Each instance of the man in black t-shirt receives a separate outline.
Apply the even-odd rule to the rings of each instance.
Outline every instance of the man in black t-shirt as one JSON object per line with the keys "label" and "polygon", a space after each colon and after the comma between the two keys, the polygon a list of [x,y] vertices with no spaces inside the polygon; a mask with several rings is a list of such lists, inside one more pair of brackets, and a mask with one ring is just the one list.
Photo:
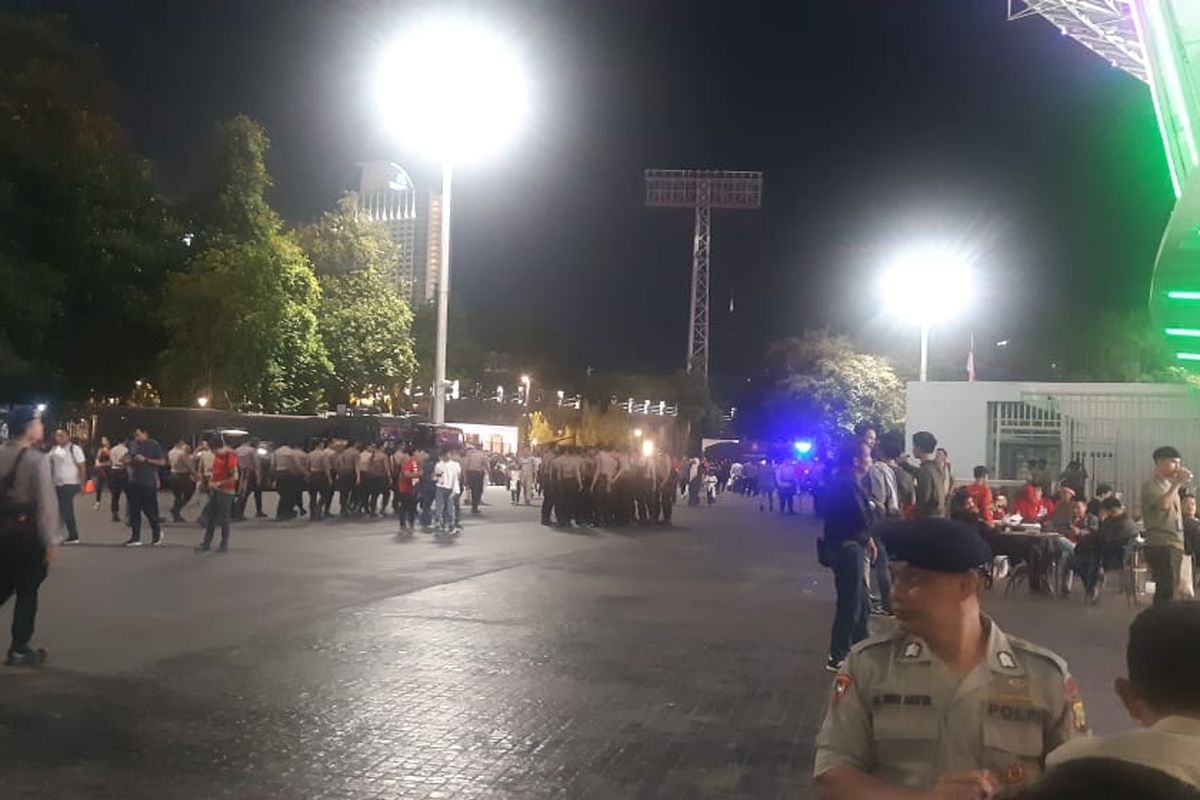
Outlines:
{"label": "man in black t-shirt", "polygon": [[131,528],[131,537],[124,545],[128,547],[141,546],[141,515],[144,513],[150,524],[152,536],[151,545],[162,545],[163,538],[159,515],[157,492],[160,484],[159,469],[167,465],[166,453],[158,442],[150,437],[143,427],[139,426],[134,429],[134,438],[125,457],[126,464],[129,468],[129,520]]}

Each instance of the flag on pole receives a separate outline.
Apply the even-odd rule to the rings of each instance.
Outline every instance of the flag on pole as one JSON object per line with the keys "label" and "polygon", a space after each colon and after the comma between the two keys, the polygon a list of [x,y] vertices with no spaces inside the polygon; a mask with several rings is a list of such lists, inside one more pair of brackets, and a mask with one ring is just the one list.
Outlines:
{"label": "flag on pole", "polygon": [[974,335],[972,330],[970,340],[970,346],[966,364],[966,369],[969,382],[975,382],[976,378],[975,365],[975,348]]}

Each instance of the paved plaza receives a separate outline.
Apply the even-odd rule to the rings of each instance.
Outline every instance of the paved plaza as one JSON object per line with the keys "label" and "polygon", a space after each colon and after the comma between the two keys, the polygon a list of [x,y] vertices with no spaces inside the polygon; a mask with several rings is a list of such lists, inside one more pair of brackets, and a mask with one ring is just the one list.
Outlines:
{"label": "paved plaza", "polygon": [[[123,549],[124,528],[79,499],[84,545],[62,549],[44,588],[37,642],[50,649],[52,662],[40,672],[0,669],[0,753],[4,753],[4,798],[792,798],[809,796],[812,746],[831,680],[824,668],[833,595],[831,575],[815,563],[813,519],[760,514],[750,500],[726,495],[715,507],[678,508],[676,528],[567,533],[541,527],[535,509],[510,506],[503,490],[490,489],[484,516],[470,518],[460,540],[442,546],[423,533],[407,543],[394,540],[394,521],[243,523],[235,527],[230,554],[193,554],[197,526],[167,526],[165,547]],[[986,605],[1007,630],[1054,647],[1070,661],[1088,701],[1089,721],[1100,732],[1126,725],[1109,687],[1121,668],[1129,610],[1117,595],[1092,609],[1081,602],[1008,597],[993,589]]]}

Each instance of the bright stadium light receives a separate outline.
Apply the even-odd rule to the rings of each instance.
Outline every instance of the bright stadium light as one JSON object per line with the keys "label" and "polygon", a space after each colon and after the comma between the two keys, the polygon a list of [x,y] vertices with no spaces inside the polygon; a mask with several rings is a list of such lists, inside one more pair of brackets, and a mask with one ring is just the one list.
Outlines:
{"label": "bright stadium light", "polygon": [[942,320],[956,316],[970,304],[972,292],[971,265],[966,257],[950,248],[937,246],[915,247],[899,254],[886,270],[883,277],[882,296],[892,314],[901,319],[917,318],[921,328],[920,382],[926,382],[928,374],[928,342],[930,321],[934,318]]}
{"label": "bright stadium light", "polygon": [[524,70],[516,54],[498,35],[464,19],[436,18],[414,27],[394,42],[381,61],[374,83],[375,97],[385,124],[407,148],[437,159],[441,165],[441,261],[438,279],[438,303],[433,414],[434,423],[445,422],[448,303],[451,269],[451,223],[453,170],[457,164],[483,157],[509,141],[520,128],[528,106]]}

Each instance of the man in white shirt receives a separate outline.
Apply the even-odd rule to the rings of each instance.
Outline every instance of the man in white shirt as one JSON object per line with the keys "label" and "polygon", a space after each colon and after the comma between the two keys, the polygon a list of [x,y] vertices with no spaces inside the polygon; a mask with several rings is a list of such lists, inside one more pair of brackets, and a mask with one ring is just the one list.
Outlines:
{"label": "man in white shirt", "polygon": [[436,491],[435,520],[438,532],[448,532],[454,530],[456,523],[454,505],[454,497],[461,492],[461,465],[451,458],[449,450],[442,452],[441,458],[435,467],[434,476]]}
{"label": "man in white shirt", "polygon": [[55,444],[50,453],[51,471],[55,487],[60,517],[68,533],[64,544],[75,544],[79,542],[79,535],[74,510],[74,500],[86,478],[86,461],[82,448],[71,441],[66,431],[58,428],[55,432]]}
{"label": "man in white shirt", "polygon": [[1072,739],[1048,755],[1047,766],[1052,768],[1081,759],[1125,762],[1151,768],[1200,789],[1200,684],[1189,669],[1200,661],[1200,604],[1193,602],[1161,603],[1141,613],[1131,625],[1127,653],[1128,678],[1118,678],[1114,688],[1129,713],[1143,727],[1110,737]]}

